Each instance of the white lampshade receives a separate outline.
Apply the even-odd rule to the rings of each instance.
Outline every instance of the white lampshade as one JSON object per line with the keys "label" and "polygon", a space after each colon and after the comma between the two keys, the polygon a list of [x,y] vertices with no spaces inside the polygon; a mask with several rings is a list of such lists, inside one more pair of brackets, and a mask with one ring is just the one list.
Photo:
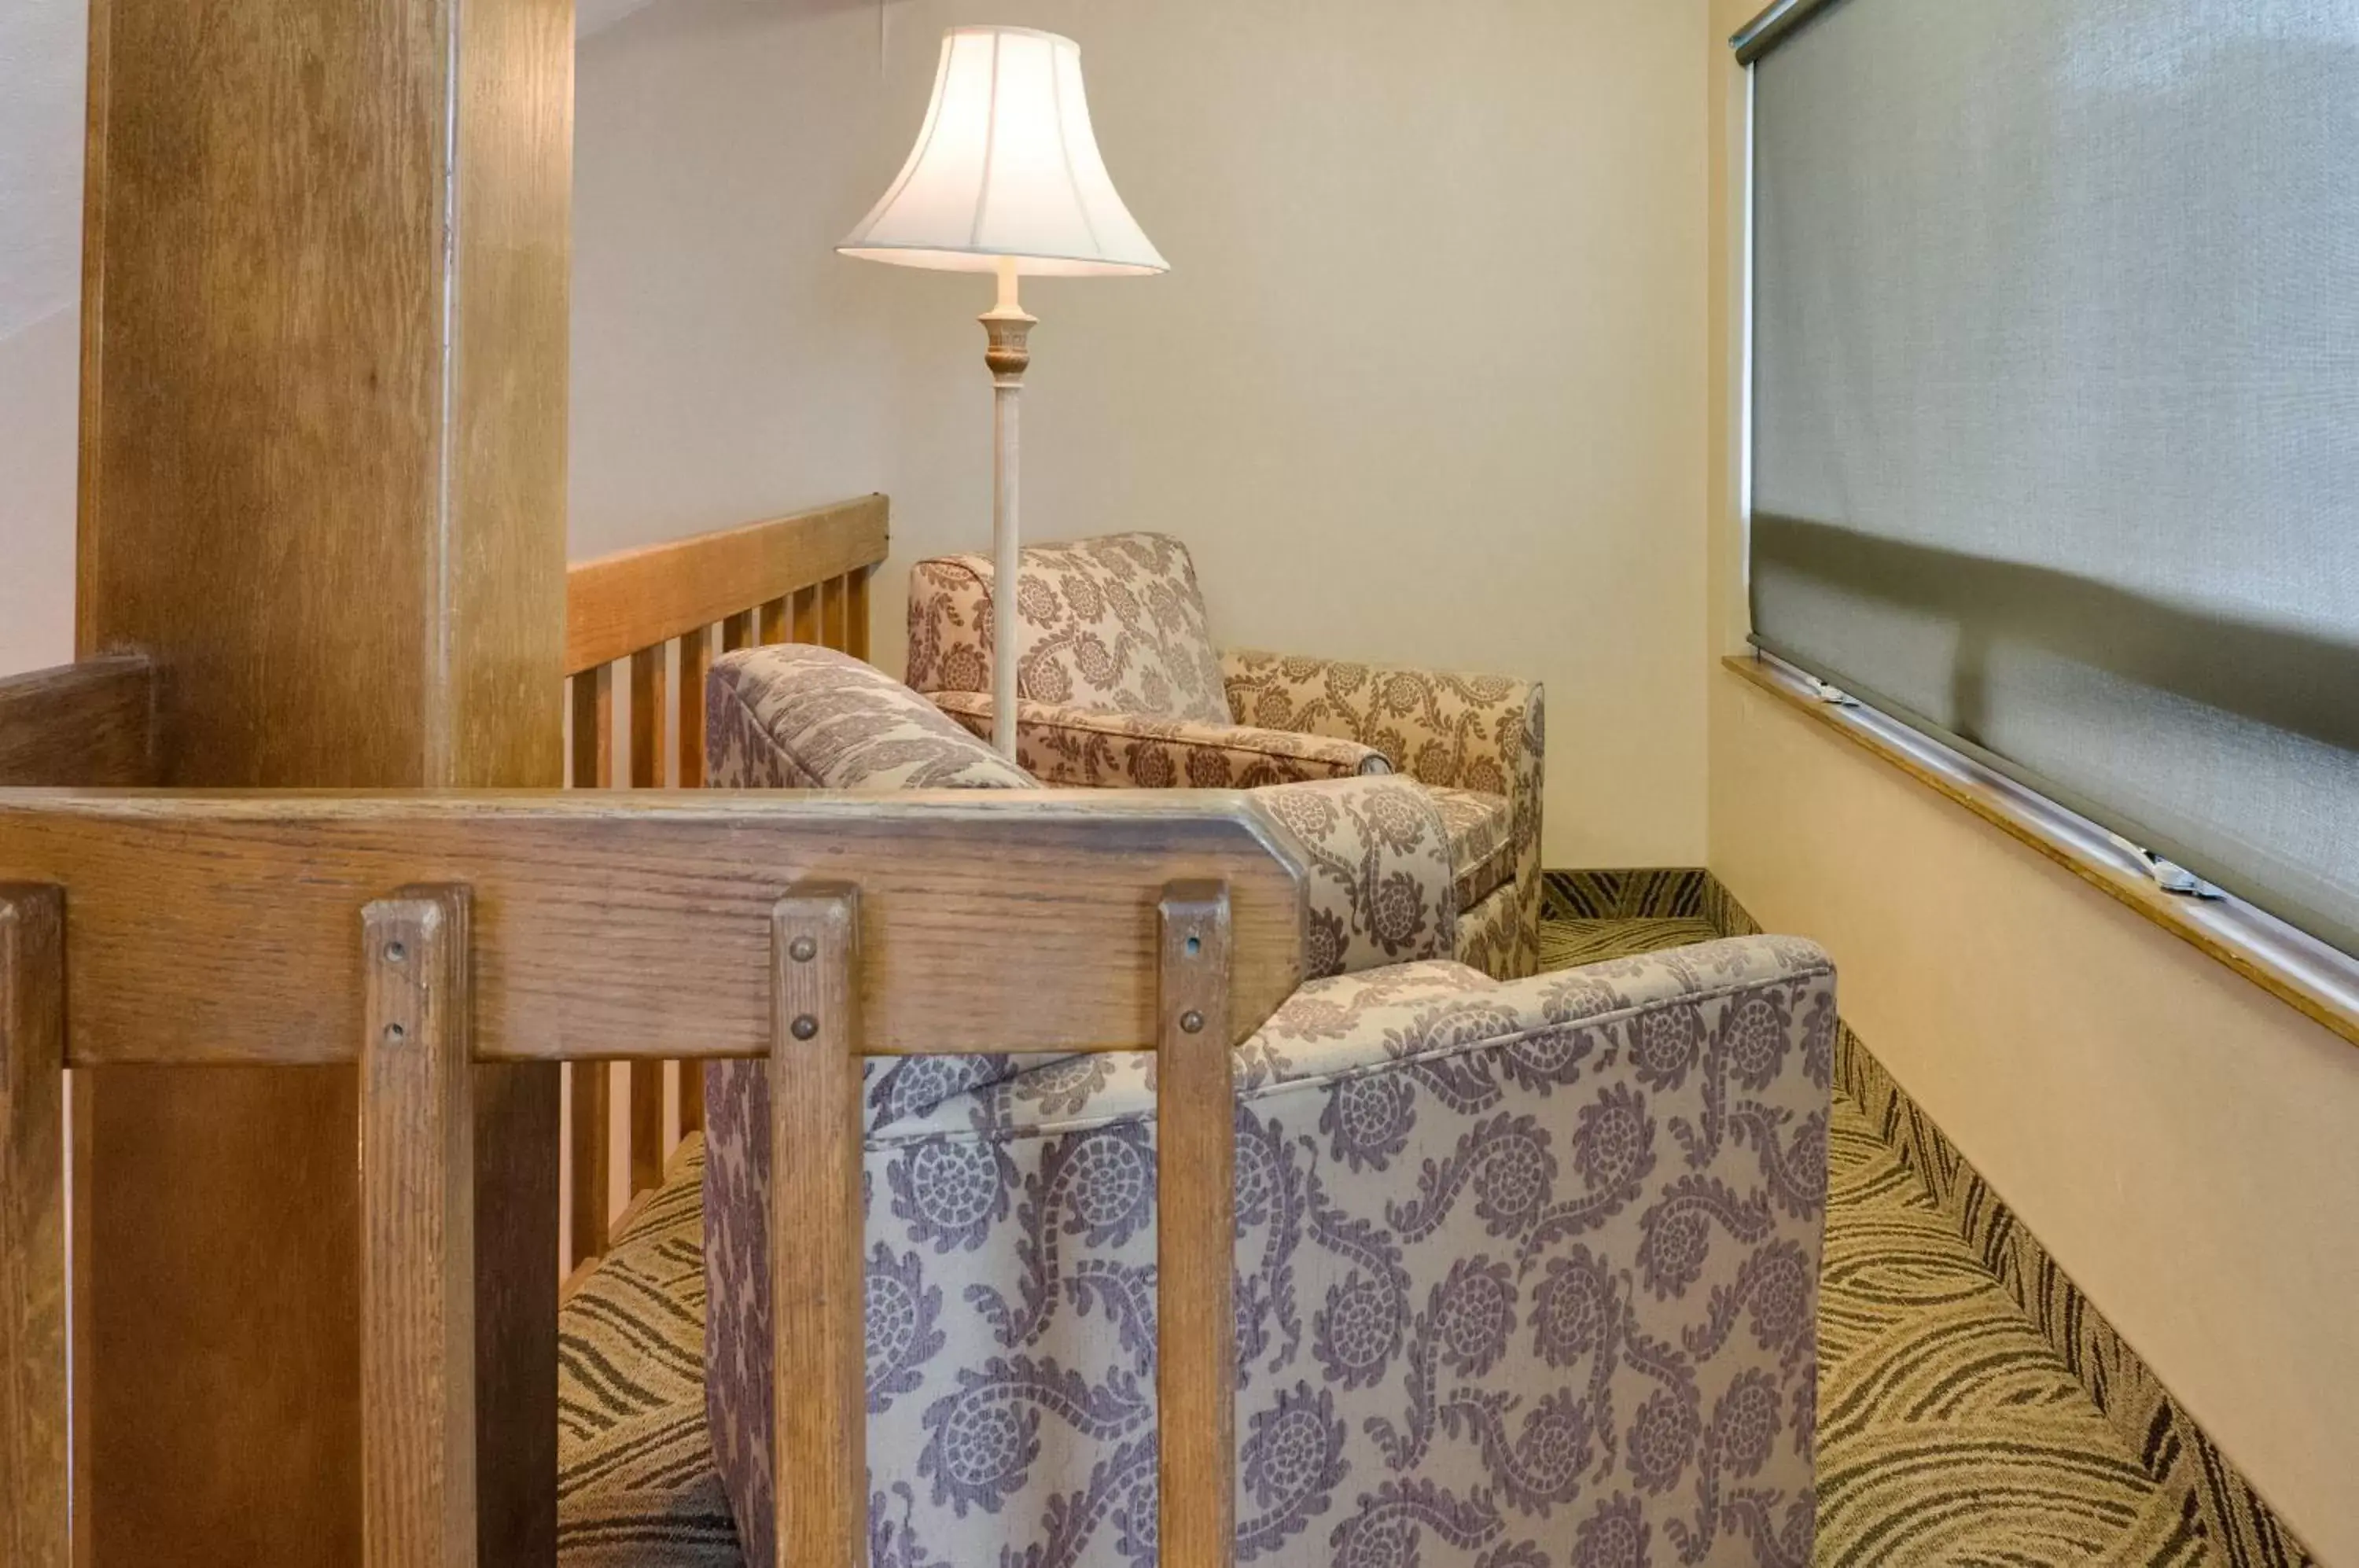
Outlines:
{"label": "white lampshade", "polygon": [[837,249],[844,255],[929,269],[995,271],[1001,258],[1013,258],[1019,273],[1048,276],[1140,275],[1169,269],[1117,195],[1094,141],[1082,82],[1079,48],[1070,38],[1004,26],[951,28],[944,37],[931,102],[909,158],[881,201]]}

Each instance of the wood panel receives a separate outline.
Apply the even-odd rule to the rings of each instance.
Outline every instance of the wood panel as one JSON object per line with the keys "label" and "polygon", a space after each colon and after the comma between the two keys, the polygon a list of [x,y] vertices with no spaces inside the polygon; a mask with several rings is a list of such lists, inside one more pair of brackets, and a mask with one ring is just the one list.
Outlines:
{"label": "wood panel", "polygon": [[1841,706],[1821,701],[1803,672],[1765,659],[1739,655],[1723,660],[1726,670],[1927,785],[2354,1044],[2359,1044],[2359,956],[2347,954],[2238,898],[2198,899],[2169,892],[2103,828],[2017,782],[1871,708]]}
{"label": "wood panel", "polygon": [[569,576],[565,664],[569,673],[616,659],[836,576],[874,566],[885,560],[888,548],[888,502],[881,494],[721,532],[604,557],[575,566]]}
{"label": "wood panel", "polygon": [[1234,1240],[1234,1105],[1229,1039],[1233,939],[1226,890],[1216,883],[1174,883],[1160,902],[1158,1128],[1158,1247],[1159,1558],[1172,1568],[1228,1568],[1234,1552],[1234,1330],[1231,1306]]}
{"label": "wood panel", "polygon": [[476,1561],[473,1108],[471,1091],[468,901],[463,888],[419,888],[368,904],[361,920],[365,1014],[360,1040],[361,1331],[363,1557],[366,1568],[451,1568]]}
{"label": "wood panel", "polygon": [[117,655],[0,679],[0,786],[138,787],[156,783],[154,750],[155,685],[153,667],[143,656]]}
{"label": "wood panel", "polygon": [[0,885],[0,1561],[25,1568],[67,1568],[71,1557],[69,1514],[66,1220],[62,1135],[64,1024],[63,903],[55,887]]}
{"label": "wood panel", "polygon": [[777,1564],[827,1563],[863,1568],[867,1560],[864,1228],[862,1177],[860,899],[847,885],[812,884],[794,889],[775,906],[772,921],[773,999],[769,1051],[773,1338],[775,1560]]}
{"label": "wood panel", "polygon": [[[77,644],[83,658],[136,650],[158,669],[158,782],[183,787],[550,787],[560,781],[572,11],[567,0],[378,6],[286,0],[214,6],[100,2],[91,14]],[[86,1502],[99,1565],[280,1568],[360,1558],[356,1073],[350,1067],[299,1073],[102,1072],[74,1083],[77,1116],[89,1100],[91,1334],[106,1351],[77,1389],[92,1467]],[[506,1289],[488,1261],[486,1340],[554,1336],[546,1283],[555,1221],[540,1216],[531,1295]],[[481,1114],[546,1127],[553,1074],[511,1073]],[[543,1409],[504,1402],[513,1439],[554,1457],[553,1379]],[[338,910],[322,934],[351,940],[358,902]]]}
{"label": "wood panel", "polygon": [[75,1062],[351,1062],[362,1016],[359,978],[343,936],[360,906],[389,887],[464,881],[476,890],[478,1049],[484,1059],[753,1057],[768,1048],[768,910],[783,887],[815,877],[855,880],[863,887],[864,1004],[870,1052],[1138,1049],[1157,1040],[1158,902],[1164,883],[1200,877],[1229,884],[1236,943],[1234,1035],[1247,1033],[1295,987],[1301,967],[1300,877],[1246,797],[1223,791],[915,791],[882,797],[701,790],[435,796],[0,796],[0,877],[64,884],[70,890]]}

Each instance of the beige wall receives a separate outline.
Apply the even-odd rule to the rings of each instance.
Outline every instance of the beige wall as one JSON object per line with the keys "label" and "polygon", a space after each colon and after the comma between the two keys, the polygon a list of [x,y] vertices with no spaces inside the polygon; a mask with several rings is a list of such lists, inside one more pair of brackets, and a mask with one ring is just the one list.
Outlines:
{"label": "beige wall", "polygon": [[[1710,865],[1758,920],[1829,944],[1840,967],[1844,1012],[1876,1053],[2290,1523],[2329,1562],[2359,1562],[2359,1061],[2358,1051],[2003,834],[1734,677],[1713,670],[1710,683]],[[1706,664],[1742,641],[1741,529],[1734,499],[1738,235],[1744,78],[1714,47],[1712,632]],[[1755,0],[1714,0],[1715,37],[1744,22]]]}
{"label": "beige wall", "polygon": [[87,0],[8,0],[0,6],[0,675],[63,662],[72,658],[80,229]]}
{"label": "beige wall", "polygon": [[[1549,856],[1555,865],[1696,864],[1704,846],[1703,535],[1705,212],[1704,16],[1701,4],[1314,0],[1281,6],[1235,0],[1131,6],[1016,0],[992,14],[1080,38],[1101,143],[1125,199],[1176,268],[1162,279],[1033,282],[1025,302],[1040,318],[1025,413],[1027,535],[1042,539],[1136,526],[1174,531],[1193,548],[1223,641],[1536,675],[1549,687]],[[973,11],[926,0],[885,5],[662,0],[583,43],[578,93],[574,545],[582,553],[879,486],[895,496],[895,560],[987,545],[990,411],[978,327],[988,283],[841,260],[829,248],[891,178],[923,112],[940,27]],[[880,659],[898,667],[902,576],[890,571],[877,603]]]}
{"label": "beige wall", "polygon": [[66,662],[73,659],[77,397],[79,361],[78,311],[69,306],[0,339],[0,675]]}

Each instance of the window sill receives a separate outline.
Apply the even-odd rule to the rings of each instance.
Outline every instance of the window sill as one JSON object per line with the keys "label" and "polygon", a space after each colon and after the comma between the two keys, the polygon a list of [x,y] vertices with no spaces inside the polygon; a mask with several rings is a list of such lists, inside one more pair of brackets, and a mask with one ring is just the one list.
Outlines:
{"label": "window sill", "polygon": [[2211,900],[2168,893],[2101,827],[2045,797],[1870,708],[1841,706],[1820,700],[1807,677],[1777,661],[1755,655],[1724,658],[1726,670],[1947,797],[2345,1039],[2359,1045],[2359,961],[2234,897]]}

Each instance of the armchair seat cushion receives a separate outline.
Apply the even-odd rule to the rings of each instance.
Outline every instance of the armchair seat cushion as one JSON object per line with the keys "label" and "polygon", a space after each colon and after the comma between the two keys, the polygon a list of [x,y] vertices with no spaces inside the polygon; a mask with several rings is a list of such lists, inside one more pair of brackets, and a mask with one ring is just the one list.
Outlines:
{"label": "armchair seat cushion", "polygon": [[1426,791],[1441,811],[1450,846],[1457,909],[1469,911],[1514,878],[1516,861],[1512,810],[1506,797],[1480,790],[1429,787]]}

